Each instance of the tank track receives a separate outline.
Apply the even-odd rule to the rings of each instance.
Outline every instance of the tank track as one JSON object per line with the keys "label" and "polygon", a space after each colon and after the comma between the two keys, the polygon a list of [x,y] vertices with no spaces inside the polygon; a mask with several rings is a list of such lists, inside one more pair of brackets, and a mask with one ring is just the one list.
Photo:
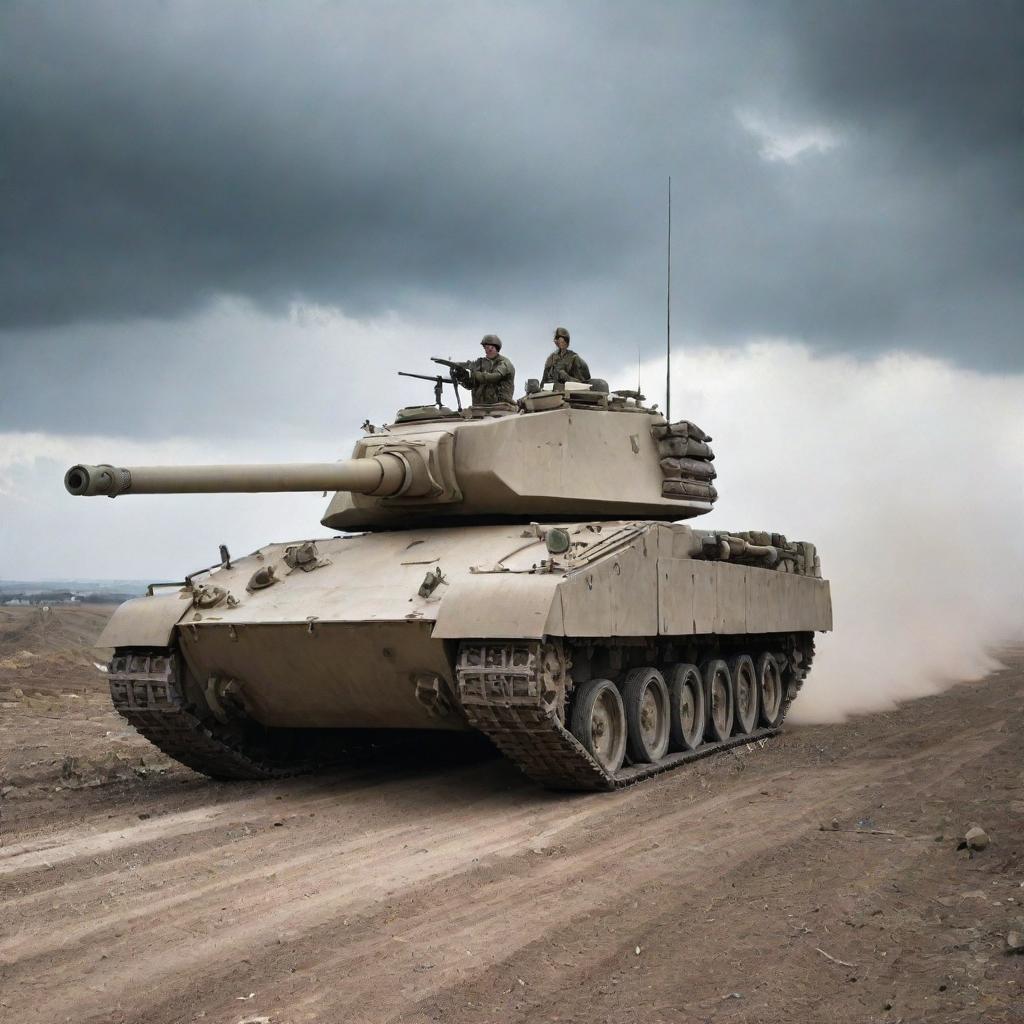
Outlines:
{"label": "tank track", "polygon": [[[584,791],[614,790],[728,748],[775,735],[780,729],[761,728],[720,743],[706,743],[695,751],[670,754],[655,764],[633,764],[610,775],[565,727],[561,715],[566,683],[565,662],[553,646],[536,642],[481,641],[461,644],[456,669],[458,696],[469,723],[491,740],[497,748],[531,778],[552,789]],[[273,757],[267,745],[238,730],[200,719],[184,696],[180,656],[172,647],[145,651],[117,649],[107,669],[113,707],[145,738],[180,763],[218,780],[269,780],[304,774],[338,761],[349,751],[339,750],[330,758],[301,756],[277,750]],[[800,639],[789,655],[784,656],[786,690],[783,719],[810,669],[814,651],[813,635]]]}
{"label": "tank track", "polygon": [[[539,641],[479,641],[461,643],[455,668],[459,699],[470,724],[489,737],[496,747],[529,777],[551,789],[579,791],[607,791],[621,788],[718,752],[777,734],[780,728],[762,728],[715,743],[705,743],[694,751],[671,753],[654,764],[631,764],[611,775],[566,728],[562,719],[564,687],[564,661],[559,675],[557,651]],[[786,691],[783,719],[808,672],[813,656],[813,636],[797,641],[790,655],[784,656]]]}
{"label": "tank track", "polygon": [[212,727],[194,714],[185,699],[181,678],[182,667],[176,650],[168,648],[145,652],[116,650],[107,670],[113,706],[140,734],[173,759],[210,777],[221,780],[262,780],[282,778],[311,771],[319,765],[316,761],[305,758],[274,758],[259,744],[246,737],[244,730],[233,730],[216,724]]}

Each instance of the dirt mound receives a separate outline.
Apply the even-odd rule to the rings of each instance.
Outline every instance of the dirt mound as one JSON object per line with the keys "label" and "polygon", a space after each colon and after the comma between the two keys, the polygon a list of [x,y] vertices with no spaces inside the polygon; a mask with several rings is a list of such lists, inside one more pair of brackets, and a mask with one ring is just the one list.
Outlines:
{"label": "dirt mound", "polygon": [[82,604],[23,607],[0,607],[0,660],[27,652],[38,655],[54,652],[64,652],[71,648],[90,647],[114,611],[113,605],[86,605]]}
{"label": "dirt mound", "polygon": [[65,606],[0,608],[0,700],[11,700],[10,692],[18,688],[26,694],[106,691],[105,681],[94,665],[98,659],[92,645],[115,609],[109,605],[77,605]]}

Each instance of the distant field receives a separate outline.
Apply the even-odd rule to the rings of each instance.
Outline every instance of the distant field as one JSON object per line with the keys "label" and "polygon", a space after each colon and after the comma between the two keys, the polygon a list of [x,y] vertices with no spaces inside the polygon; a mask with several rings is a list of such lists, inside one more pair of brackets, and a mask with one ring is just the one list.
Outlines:
{"label": "distant field", "polygon": [[74,604],[45,607],[0,607],[0,688],[16,686],[26,692],[63,692],[99,689],[105,690],[105,682],[95,667],[92,646],[115,608],[112,604]]}
{"label": "distant field", "polygon": [[0,606],[9,605],[61,604],[78,602],[106,604],[116,604],[145,592],[147,584],[139,581],[122,580],[68,579],[39,581],[25,580],[0,580]]}

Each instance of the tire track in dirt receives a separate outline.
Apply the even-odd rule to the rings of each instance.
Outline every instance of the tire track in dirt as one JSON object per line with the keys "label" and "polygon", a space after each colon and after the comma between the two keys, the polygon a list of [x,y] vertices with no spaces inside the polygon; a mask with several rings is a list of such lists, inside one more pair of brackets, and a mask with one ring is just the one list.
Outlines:
{"label": "tire track in dirt", "polygon": [[[936,791],[932,821],[937,823],[967,785],[1020,758],[1011,738],[1024,727],[1024,679],[1018,667],[900,710],[840,726],[791,731],[763,747],[740,750],[621,793],[579,798],[542,793],[495,761],[424,771],[383,767],[265,785],[227,786],[171,777],[40,803],[30,833],[0,853],[0,1018],[22,1021],[127,1022],[237,1021],[261,1013],[279,1024],[308,1020],[385,1021],[480,1020],[479,1005],[509,1003],[493,1020],[510,1020],[524,995],[516,972],[527,973],[532,990],[521,1020],[557,1007],[563,1020],[574,1019],[570,993],[577,991],[581,1021],[598,1021],[590,979],[602,980],[627,957],[628,969],[660,961],[643,934],[667,936],[660,970],[671,980],[679,970],[670,957],[692,933],[713,946],[723,943],[759,974],[757,941],[801,959],[793,993],[836,1006],[835,1019],[851,1019],[843,990],[817,991],[830,972],[805,933],[792,934],[767,911],[830,899],[834,914],[921,860],[948,865],[950,855],[929,842],[887,846],[888,840],[817,831],[834,814],[850,822],[901,805],[904,822],[915,820]],[[708,977],[725,986],[729,973],[709,967],[691,984],[707,996]],[[694,1002],[672,1021],[706,1016],[718,1006]],[[643,994],[603,1020],[631,1020]],[[644,959],[633,964],[631,934],[645,943]],[[948,939],[928,955],[950,963]]]}
{"label": "tire track in dirt", "polygon": [[[558,1020],[578,1024],[654,1021],[676,1024],[725,1019],[753,1023],[817,1024],[823,1020],[1021,1023],[1020,989],[1013,963],[1000,954],[1006,927],[1013,920],[1024,862],[1020,812],[1015,823],[987,815],[1001,846],[974,860],[954,852],[955,838],[936,843],[933,833],[907,838],[899,833],[927,831],[918,822],[956,806],[963,791],[991,790],[996,805],[1023,782],[1018,739],[1024,715],[957,736],[968,744],[953,755],[941,742],[910,758],[907,772],[890,771],[845,794],[827,810],[846,815],[844,826],[879,812],[897,825],[894,837],[795,827],[757,856],[716,856],[696,886],[670,873],[641,872],[638,886],[600,901],[597,885],[587,911],[567,919],[474,977],[463,978],[383,1019],[410,1024],[442,1019],[449,1022]],[[990,919],[987,933],[973,908],[946,914],[936,896],[959,891],[967,907],[984,898]],[[827,962],[818,946],[856,962],[853,966]],[[643,943],[643,958],[633,956],[634,943]]]}
{"label": "tire track in dirt", "polygon": [[[360,976],[359,965],[388,956],[395,976],[413,979],[402,987],[402,1001],[421,1002],[437,991],[488,972],[532,943],[550,944],[552,934],[579,935],[578,923],[602,906],[601,891],[614,893],[608,915],[619,920],[637,890],[670,878],[675,886],[691,886],[699,891],[702,882],[718,875],[721,864],[736,872],[794,836],[816,831],[822,807],[855,796],[884,775],[893,778],[892,767],[854,777],[848,769],[829,772],[815,780],[798,780],[768,823],[757,795],[768,779],[669,813],[658,812],[644,823],[638,835],[605,823],[585,831],[557,860],[503,869],[486,890],[470,885],[445,909],[444,929],[438,927],[434,902],[429,898],[419,911],[406,907],[383,938],[374,927],[360,940],[346,943],[345,952],[317,965],[318,975],[350,979],[343,997],[318,991],[280,1008],[289,1021],[314,1021],[332,1013],[348,1020],[383,1020],[393,1002],[393,993],[384,994],[373,980]],[[927,776],[934,782],[957,771],[961,764],[982,755],[999,740],[989,737],[967,748],[938,774],[929,767]],[[417,973],[415,959],[426,951],[445,964],[427,974]],[[334,946],[324,934],[311,949]],[[472,953],[468,965],[461,955],[463,949]]]}
{"label": "tire track in dirt", "polygon": [[[935,759],[930,750],[909,759],[851,763],[804,778],[784,770],[664,809],[665,797],[682,788],[670,779],[605,797],[551,797],[526,789],[461,796],[457,772],[431,779],[420,795],[419,814],[412,813],[397,782],[378,788],[372,800],[310,789],[287,814],[294,827],[255,832],[166,860],[160,855],[160,828],[170,837],[263,821],[281,810],[270,794],[93,836],[56,835],[45,850],[31,843],[1,861],[9,878],[35,871],[43,853],[64,858],[69,886],[8,899],[4,916],[23,908],[32,914],[0,947],[6,988],[16,992],[24,1021],[58,1020],[72,990],[77,1020],[98,1018],[144,986],[155,1020],[171,1020],[183,977],[192,989],[215,994],[201,1002],[209,1020],[232,1020],[239,1010],[234,996],[262,988],[259,1006],[290,1021],[317,1020],[323,1012],[342,1013],[346,1019],[384,1020],[397,994],[366,966],[388,959],[389,971],[402,978],[401,1001],[420,1001],[473,975],[594,909],[602,880],[615,880],[617,902],[640,886],[667,876],[698,884],[710,864],[754,860],[788,837],[815,829],[821,812],[885,779],[907,778]],[[111,891],[115,871],[76,881],[73,867],[113,837],[120,856],[144,855],[144,863],[128,868],[133,890]],[[943,758],[942,775],[1000,741],[982,728]],[[404,808],[400,819],[377,812],[393,798]],[[642,819],[625,832],[615,822],[624,812]],[[348,979],[342,994],[322,983],[324,977]],[[757,797],[765,787],[776,792],[770,804]],[[63,902],[73,893],[77,912],[69,916],[67,902]]]}

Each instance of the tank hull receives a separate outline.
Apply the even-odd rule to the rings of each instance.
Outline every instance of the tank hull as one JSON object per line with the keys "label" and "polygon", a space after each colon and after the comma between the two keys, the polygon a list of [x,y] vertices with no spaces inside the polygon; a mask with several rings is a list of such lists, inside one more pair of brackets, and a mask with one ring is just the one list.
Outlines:
{"label": "tank hull", "polygon": [[248,714],[265,726],[300,728],[416,729],[468,729],[461,717],[432,715],[416,695],[417,680],[425,676],[451,677],[451,667],[444,644],[431,638],[429,622],[317,622],[311,635],[308,623],[264,623],[235,628],[234,637],[227,627],[209,625],[197,630],[181,630],[180,650],[193,675],[202,680],[214,675],[239,681]]}
{"label": "tank hull", "polygon": [[[569,765],[580,753],[565,724],[575,690],[595,676],[619,677],[634,667],[746,653],[774,652],[788,672],[787,702],[807,671],[807,637],[832,627],[829,582],[817,577],[813,554],[769,567],[721,560],[707,557],[708,539],[685,525],[638,521],[564,523],[568,551],[550,554],[546,528],[533,525],[474,526],[387,532],[318,540],[305,564],[294,564],[295,544],[273,544],[204,575],[179,591],[129,602],[117,611],[99,642],[122,653],[172,651],[177,665],[164,686],[175,715],[185,708],[209,729],[236,728],[239,719],[273,733],[300,730],[443,730],[483,732],[516,761],[519,739],[506,749],[508,734],[536,736],[542,722],[557,730],[550,749]],[[121,670],[115,702],[130,717],[145,709],[148,682]],[[625,776],[575,766],[566,782],[573,788],[606,788]],[[528,692],[528,719],[506,719],[521,682]],[[531,770],[528,756],[521,767],[554,786],[560,775]],[[176,732],[175,757],[188,739]],[[530,662],[529,681],[516,667]],[[477,671],[485,662],[499,669]]]}

